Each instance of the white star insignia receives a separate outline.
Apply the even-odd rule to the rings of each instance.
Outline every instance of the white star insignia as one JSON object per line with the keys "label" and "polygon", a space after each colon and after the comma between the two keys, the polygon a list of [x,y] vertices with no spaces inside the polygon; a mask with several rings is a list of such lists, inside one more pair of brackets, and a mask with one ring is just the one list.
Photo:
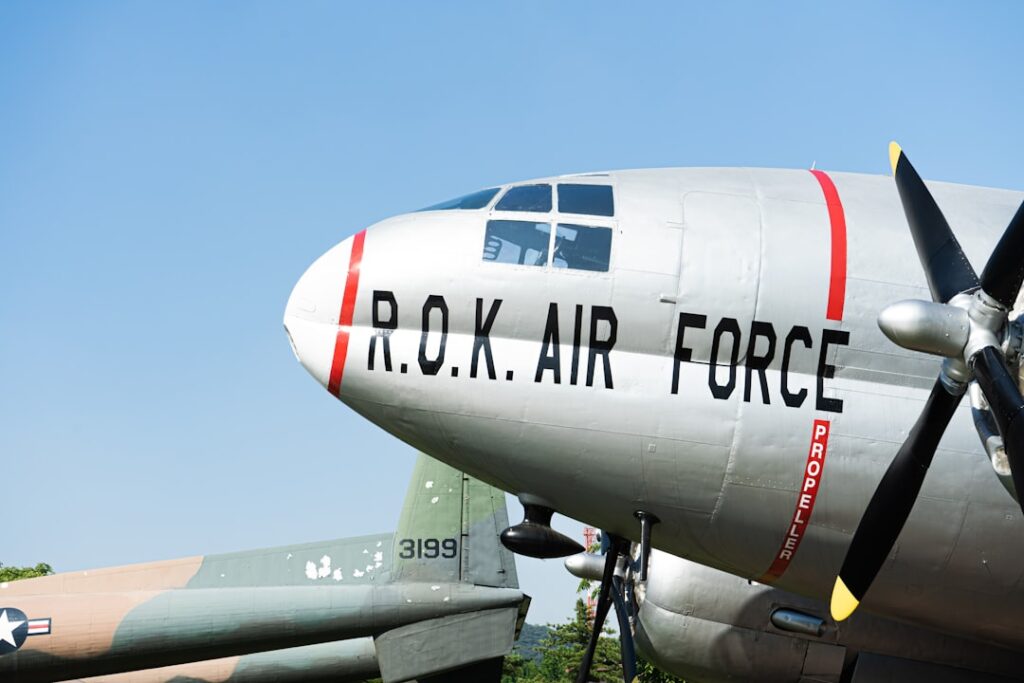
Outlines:
{"label": "white star insignia", "polygon": [[8,643],[13,647],[17,647],[13,633],[16,629],[25,623],[24,621],[8,621],[7,612],[5,608],[0,614],[0,640]]}

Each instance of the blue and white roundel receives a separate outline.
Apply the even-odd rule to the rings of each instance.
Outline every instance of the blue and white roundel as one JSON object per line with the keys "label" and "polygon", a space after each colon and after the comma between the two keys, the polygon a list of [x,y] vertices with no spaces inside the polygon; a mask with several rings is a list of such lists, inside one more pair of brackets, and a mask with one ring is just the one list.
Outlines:
{"label": "blue and white roundel", "polygon": [[25,613],[15,608],[0,608],[0,656],[19,649],[28,635],[28,620]]}

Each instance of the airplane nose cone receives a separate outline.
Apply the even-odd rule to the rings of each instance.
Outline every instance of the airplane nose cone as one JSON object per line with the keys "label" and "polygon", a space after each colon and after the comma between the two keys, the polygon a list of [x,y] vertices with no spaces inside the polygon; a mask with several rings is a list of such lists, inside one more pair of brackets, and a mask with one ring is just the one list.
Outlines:
{"label": "airplane nose cone", "polygon": [[294,354],[306,370],[319,382],[333,394],[338,395],[347,349],[347,341],[351,324],[364,232],[345,240],[325,253],[310,266],[297,282],[289,298],[284,315],[284,326]]}

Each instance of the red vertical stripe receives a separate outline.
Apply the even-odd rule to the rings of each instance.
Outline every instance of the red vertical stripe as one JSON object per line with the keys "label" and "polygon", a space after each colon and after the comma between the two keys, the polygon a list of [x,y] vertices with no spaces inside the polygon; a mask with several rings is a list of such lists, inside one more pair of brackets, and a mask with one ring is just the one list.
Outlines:
{"label": "red vertical stripe", "polygon": [[843,319],[845,300],[847,260],[847,234],[844,208],[832,179],[825,172],[818,170],[811,170],[823,190],[831,227],[831,270],[827,312],[826,317],[830,320],[839,321]]}
{"label": "red vertical stripe", "polygon": [[350,332],[353,319],[366,231],[364,230],[354,235],[349,265],[338,323],[338,330],[328,385],[328,390],[331,394],[339,395],[340,388],[347,354]]}

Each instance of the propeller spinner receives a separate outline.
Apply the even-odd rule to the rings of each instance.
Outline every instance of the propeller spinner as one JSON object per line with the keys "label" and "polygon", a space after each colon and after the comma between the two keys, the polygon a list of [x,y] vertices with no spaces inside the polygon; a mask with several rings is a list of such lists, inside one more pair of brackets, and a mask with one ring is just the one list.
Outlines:
{"label": "propeller spinner", "polygon": [[831,614],[838,621],[848,618],[859,605],[892,548],[909,515],[939,443],[970,382],[976,380],[989,404],[1005,446],[1016,491],[1024,493],[1024,400],[1001,347],[1009,313],[1016,300],[1024,277],[1024,203],[1017,211],[989,259],[980,280],[962,250],[938,205],[898,144],[892,142],[889,151],[893,173],[911,232],[932,294],[933,302],[900,302],[884,310],[879,317],[880,328],[894,343],[909,349],[944,356],[946,360],[922,412],[875,491],[855,533],[832,592]]}

